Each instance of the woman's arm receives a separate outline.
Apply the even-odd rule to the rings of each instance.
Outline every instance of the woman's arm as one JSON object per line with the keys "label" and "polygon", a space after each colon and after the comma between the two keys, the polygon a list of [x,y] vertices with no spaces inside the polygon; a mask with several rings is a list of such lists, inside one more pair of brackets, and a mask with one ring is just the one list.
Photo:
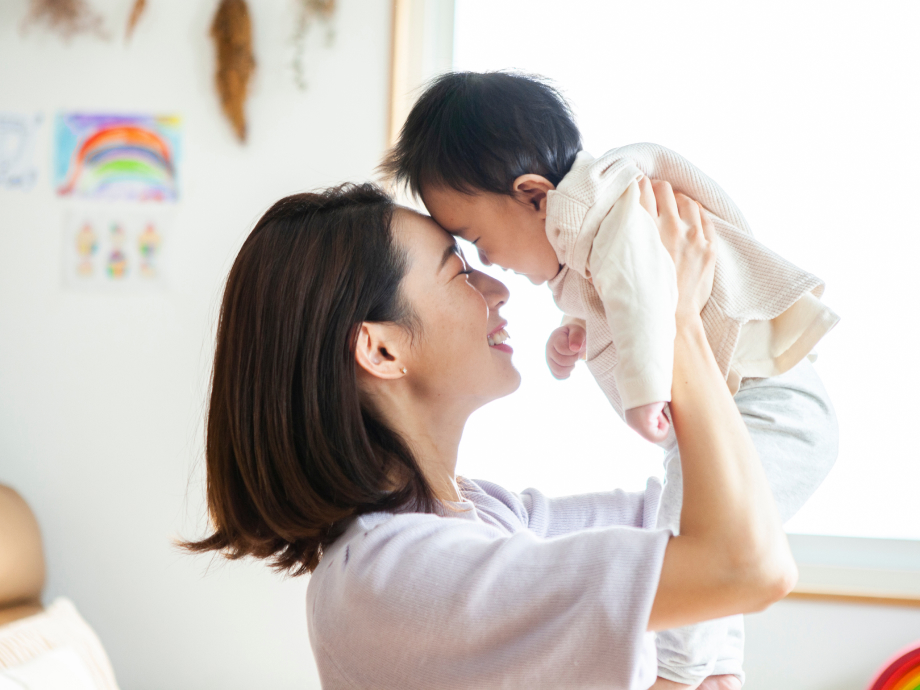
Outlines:
{"label": "woman's arm", "polygon": [[[713,356],[699,316],[711,290],[715,259],[715,235],[710,221],[701,217],[699,205],[681,194],[675,197],[667,183],[655,182],[654,189],[660,233],[677,269],[679,295],[671,410],[681,458],[684,490],[680,534],[671,540],[666,550],[659,585],[650,613],[648,630],[662,630],[734,614],[761,610],[789,593],[798,576],[765,475],[749,436]],[[642,188],[648,205],[652,187],[646,180]]]}
{"label": "woman's arm", "polygon": [[628,492],[621,489],[549,498],[537,489],[529,488],[518,494],[487,480],[463,481],[461,488],[464,496],[478,503],[482,500],[487,506],[490,501],[498,501],[523,526],[541,538],[552,538],[587,529],[620,526],[647,528],[655,528],[662,486],[660,480],[652,476],[648,481],[645,491]]}
{"label": "woman's arm", "polygon": [[586,529],[619,526],[642,528],[654,528],[661,494],[661,482],[656,478],[650,478],[644,491],[630,492],[618,489],[611,491],[550,498],[535,489],[527,489],[521,493],[520,500],[525,510],[525,523],[528,529],[541,537],[550,538]]}

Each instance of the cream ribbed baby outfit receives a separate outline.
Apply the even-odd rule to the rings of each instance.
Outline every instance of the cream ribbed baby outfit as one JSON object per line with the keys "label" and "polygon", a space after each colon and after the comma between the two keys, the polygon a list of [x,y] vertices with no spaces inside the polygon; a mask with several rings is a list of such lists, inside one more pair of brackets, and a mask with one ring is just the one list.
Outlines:
{"label": "cream ribbed baby outfit", "polygon": [[[673,264],[660,240],[656,224],[640,204],[638,183],[642,176],[669,181],[674,189],[702,203],[719,237],[714,287],[702,315],[707,337],[756,448],[783,520],[793,516],[823,481],[837,457],[837,421],[823,385],[808,361],[802,361],[817,341],[834,326],[839,317],[819,301],[824,283],[757,243],[739,209],[715,183],[678,155],[655,144],[638,144],[616,149],[595,160],[584,151],[547,201],[547,234],[563,267],[549,284],[558,306],[567,314],[566,320],[581,320],[587,331],[587,366],[619,415],[629,408],[670,399],[677,290]],[[659,633],[657,638],[659,675],[680,683],[693,684],[710,675],[733,674],[743,681],[743,624],[741,615]],[[678,533],[682,498],[682,474],[673,429],[666,440],[666,481],[657,524]]]}
{"label": "cream ribbed baby outfit", "polygon": [[636,144],[612,150],[596,160],[584,151],[579,154],[571,170],[547,199],[546,233],[563,268],[549,284],[557,304],[567,316],[584,320],[587,332],[587,363],[591,372],[618,413],[647,403],[670,400],[677,290],[673,264],[658,235],[657,226],[639,202],[639,181],[642,176],[669,181],[674,189],[702,203],[720,239],[713,292],[701,316],[716,360],[734,393],[743,377],[770,377],[790,370],[839,320],[819,299],[825,286],[820,279],[800,269],[757,242],[741,212],[717,184],[676,153],[655,144]]}

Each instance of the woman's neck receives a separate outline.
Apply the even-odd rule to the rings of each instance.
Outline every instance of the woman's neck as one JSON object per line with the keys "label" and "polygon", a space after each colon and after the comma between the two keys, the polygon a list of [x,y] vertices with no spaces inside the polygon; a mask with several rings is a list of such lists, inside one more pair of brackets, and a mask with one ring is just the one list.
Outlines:
{"label": "woman's neck", "polygon": [[457,501],[461,500],[455,477],[459,443],[470,412],[455,409],[447,410],[436,404],[406,395],[389,395],[385,393],[376,396],[375,407],[382,412],[387,423],[407,440],[422,470],[436,497],[443,501]]}
{"label": "woman's neck", "polygon": [[400,415],[400,419],[394,421],[396,427],[409,442],[420,466],[436,497],[441,500],[452,501],[461,500],[455,477],[459,445],[467,417],[454,414],[440,414],[430,406],[422,406],[409,414]]}

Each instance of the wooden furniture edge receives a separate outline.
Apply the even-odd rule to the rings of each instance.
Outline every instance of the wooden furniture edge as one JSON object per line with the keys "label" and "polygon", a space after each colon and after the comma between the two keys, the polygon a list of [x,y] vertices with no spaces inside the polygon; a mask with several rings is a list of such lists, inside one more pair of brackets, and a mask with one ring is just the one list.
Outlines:
{"label": "wooden furniture edge", "polygon": [[843,593],[820,591],[792,591],[786,599],[820,601],[835,603],[842,603],[910,607],[920,608],[920,596],[914,597],[903,597],[879,594],[867,594]]}

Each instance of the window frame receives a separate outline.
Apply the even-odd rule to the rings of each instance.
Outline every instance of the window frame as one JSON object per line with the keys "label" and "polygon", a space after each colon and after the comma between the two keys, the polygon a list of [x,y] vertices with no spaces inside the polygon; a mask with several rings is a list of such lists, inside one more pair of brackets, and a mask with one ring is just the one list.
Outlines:
{"label": "window frame", "polygon": [[[789,598],[798,599],[920,607],[920,540],[908,540],[799,534],[788,534],[789,542],[799,570],[799,581]],[[455,0],[392,0],[393,15],[391,54],[388,147],[393,145],[419,90],[429,79],[453,67],[453,56]],[[400,198],[401,203],[418,207],[414,200]]]}

